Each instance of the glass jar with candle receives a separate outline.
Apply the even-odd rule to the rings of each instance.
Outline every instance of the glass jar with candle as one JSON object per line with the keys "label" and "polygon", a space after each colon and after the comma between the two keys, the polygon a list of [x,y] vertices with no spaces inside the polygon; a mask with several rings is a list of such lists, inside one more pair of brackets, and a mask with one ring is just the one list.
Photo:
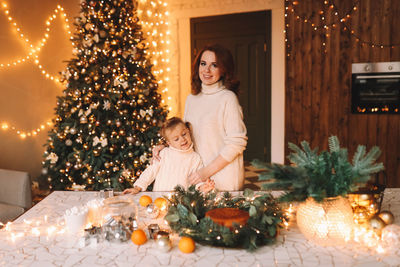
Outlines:
{"label": "glass jar with candle", "polygon": [[130,199],[126,197],[122,196],[118,196],[110,198],[104,200],[104,204],[102,212],[103,224],[121,223],[131,231],[133,231],[137,226],[137,219],[138,209],[136,204]]}

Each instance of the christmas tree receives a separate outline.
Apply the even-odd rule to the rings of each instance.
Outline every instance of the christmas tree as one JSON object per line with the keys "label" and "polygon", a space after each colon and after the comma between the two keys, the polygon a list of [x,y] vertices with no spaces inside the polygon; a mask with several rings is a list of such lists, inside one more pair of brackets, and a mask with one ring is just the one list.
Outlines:
{"label": "christmas tree", "polygon": [[137,2],[121,0],[92,0],[81,2],[80,16],[75,19],[76,31],[73,38],[74,55],[63,72],[61,80],[65,85],[63,95],[58,98],[53,128],[49,133],[43,164],[43,172],[52,190],[64,190],[78,185],[88,190],[97,190],[108,187],[120,190],[131,186],[149,162],[152,147],[156,144],[159,138],[159,127],[167,115],[167,109],[161,105],[161,96],[157,91],[158,85],[152,73],[152,67],[146,53],[146,47],[136,11]]}

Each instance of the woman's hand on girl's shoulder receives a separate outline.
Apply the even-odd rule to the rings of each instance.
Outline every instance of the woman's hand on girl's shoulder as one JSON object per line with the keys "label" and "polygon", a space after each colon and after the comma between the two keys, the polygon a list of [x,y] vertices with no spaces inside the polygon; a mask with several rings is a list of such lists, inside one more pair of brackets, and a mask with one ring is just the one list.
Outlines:
{"label": "woman's hand on girl's shoulder", "polygon": [[152,152],[153,156],[151,160],[151,164],[153,164],[157,161],[160,161],[161,159],[160,155],[160,151],[164,149],[167,146],[163,145],[159,145],[155,146],[152,150]]}

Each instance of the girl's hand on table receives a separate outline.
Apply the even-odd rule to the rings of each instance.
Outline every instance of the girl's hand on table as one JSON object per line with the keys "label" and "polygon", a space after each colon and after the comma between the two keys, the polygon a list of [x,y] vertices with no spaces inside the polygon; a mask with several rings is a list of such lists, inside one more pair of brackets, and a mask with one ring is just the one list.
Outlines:
{"label": "girl's hand on table", "polygon": [[136,194],[140,192],[141,192],[141,188],[137,186],[133,187],[135,188],[129,188],[124,190],[123,193],[124,194]]}

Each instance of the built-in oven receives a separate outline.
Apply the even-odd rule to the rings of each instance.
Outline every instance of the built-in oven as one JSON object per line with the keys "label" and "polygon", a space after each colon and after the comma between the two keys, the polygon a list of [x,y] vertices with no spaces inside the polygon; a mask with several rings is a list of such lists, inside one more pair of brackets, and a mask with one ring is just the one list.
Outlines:
{"label": "built-in oven", "polygon": [[352,64],[352,98],[351,105],[352,113],[372,113],[381,114],[383,113],[400,114],[400,62],[379,62],[377,63],[358,63]]}

